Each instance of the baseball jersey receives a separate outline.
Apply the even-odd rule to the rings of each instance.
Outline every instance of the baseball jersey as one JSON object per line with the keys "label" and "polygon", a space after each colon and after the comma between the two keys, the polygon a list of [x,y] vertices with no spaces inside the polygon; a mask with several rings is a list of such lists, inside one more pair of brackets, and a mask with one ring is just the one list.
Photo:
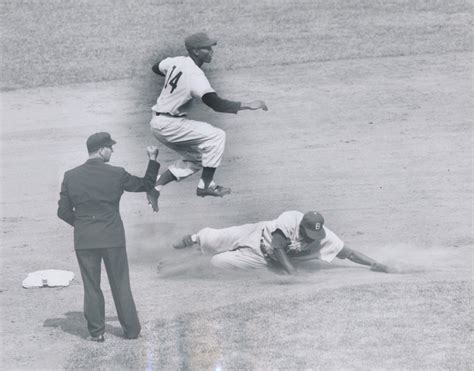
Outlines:
{"label": "baseball jersey", "polygon": [[270,256],[274,255],[271,244],[272,238],[272,233],[279,229],[284,234],[287,239],[288,245],[286,251],[289,257],[301,255],[306,253],[318,251],[319,255],[318,258],[326,262],[331,262],[344,247],[343,241],[333,232],[325,226],[323,226],[327,236],[317,244],[317,242],[309,243],[305,241],[298,231],[304,214],[297,211],[285,211],[277,219],[270,221],[262,222],[262,234],[261,245]]}
{"label": "baseball jersey", "polygon": [[151,109],[156,112],[167,113],[176,116],[182,116],[186,115],[186,111],[192,103],[193,98],[200,98],[207,93],[215,92],[204,73],[189,56],[179,56],[167,58],[159,63],[159,69],[165,76],[165,83],[156,104]]}

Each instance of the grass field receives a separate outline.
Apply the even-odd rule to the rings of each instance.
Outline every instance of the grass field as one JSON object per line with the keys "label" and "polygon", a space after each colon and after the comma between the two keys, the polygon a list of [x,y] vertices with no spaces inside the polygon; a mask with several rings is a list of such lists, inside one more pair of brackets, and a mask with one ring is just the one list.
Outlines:
{"label": "grass field", "polygon": [[150,63],[165,56],[184,53],[183,38],[191,32],[203,30],[211,32],[219,39],[218,57],[210,67],[221,71],[260,66],[275,66],[318,61],[441,53],[471,50],[472,4],[468,1],[427,1],[423,0],[403,1],[360,0],[346,1],[286,1],[282,0],[244,1],[149,1],[119,2],[111,0],[45,1],[2,0],[2,89],[8,89],[150,76]]}
{"label": "grass field", "polygon": [[[472,344],[472,3],[467,1],[226,1],[2,1],[1,144],[1,369],[53,369],[244,370],[295,369],[336,370],[467,370],[473,369]],[[222,115],[197,104],[191,114],[227,131],[226,153],[216,181],[232,187],[234,193],[222,199],[198,199],[194,194],[197,176],[164,188],[158,215],[150,212],[142,195],[126,194],[120,207],[126,228],[132,287],[144,331],[138,341],[124,341],[105,276],[103,280],[107,314],[106,343],[89,343],[82,311],[82,284],[72,248],[72,230],[55,217],[59,188],[64,171],[84,162],[86,136],[96,131],[109,130],[118,141],[112,161],[139,175],[145,170],[144,146],[156,143],[149,131],[150,108],[163,82],[151,73],[150,64],[161,57],[183,53],[183,36],[198,30],[206,30],[219,39],[212,64],[203,67],[213,86],[225,97],[245,100],[256,98],[265,99],[270,111]],[[252,272],[230,273],[211,270],[207,257],[195,251],[175,251],[169,246],[176,238],[206,226],[221,227],[271,219],[290,209],[305,211],[318,208],[325,216],[329,227],[351,246],[397,269],[398,274],[378,274],[341,260],[332,265],[312,263],[302,266],[294,277]],[[65,289],[24,290],[20,284],[28,272],[50,268],[72,270],[77,278]],[[176,159],[176,154],[161,146],[160,160],[164,168]]]}

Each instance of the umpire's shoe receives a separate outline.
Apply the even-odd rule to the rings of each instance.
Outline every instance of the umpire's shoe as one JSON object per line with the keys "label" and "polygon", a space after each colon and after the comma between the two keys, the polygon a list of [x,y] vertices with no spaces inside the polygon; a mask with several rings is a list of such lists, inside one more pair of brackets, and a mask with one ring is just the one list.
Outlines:
{"label": "umpire's shoe", "polygon": [[159,210],[158,203],[158,199],[160,195],[160,192],[154,188],[148,192],[147,193],[147,197],[148,203],[152,208],[154,212],[158,212]]}
{"label": "umpire's shoe", "polygon": [[97,342],[104,342],[105,340],[105,338],[103,334],[97,336],[93,337],[95,336],[90,336],[89,339],[90,341]]}
{"label": "umpire's shoe", "polygon": [[174,243],[173,244],[173,248],[178,249],[182,249],[193,246],[194,244],[194,242],[191,235],[186,235]]}
{"label": "umpire's shoe", "polygon": [[219,197],[223,197],[223,196],[231,193],[231,189],[229,188],[217,185],[216,185],[205,188],[197,188],[196,193],[197,196],[203,197],[210,196]]}

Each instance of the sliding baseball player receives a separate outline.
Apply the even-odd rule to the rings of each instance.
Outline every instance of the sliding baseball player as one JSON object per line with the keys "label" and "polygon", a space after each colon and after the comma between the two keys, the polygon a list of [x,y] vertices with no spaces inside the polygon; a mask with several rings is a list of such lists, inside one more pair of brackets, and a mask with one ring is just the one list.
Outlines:
{"label": "sliding baseball player", "polygon": [[221,229],[205,228],[194,234],[184,236],[172,246],[176,249],[181,249],[194,246],[198,246],[204,253],[212,254],[211,263],[215,266],[221,268],[234,268],[247,269],[251,268],[278,269],[289,274],[296,273],[295,264],[307,260],[318,259],[330,263],[336,258],[349,260],[355,263],[367,266],[372,270],[378,272],[390,272],[388,267],[361,253],[344,245],[344,243],[337,235],[324,225],[324,218],[319,212],[311,211],[304,214],[298,211],[285,211],[277,219],[253,224],[248,224]]}

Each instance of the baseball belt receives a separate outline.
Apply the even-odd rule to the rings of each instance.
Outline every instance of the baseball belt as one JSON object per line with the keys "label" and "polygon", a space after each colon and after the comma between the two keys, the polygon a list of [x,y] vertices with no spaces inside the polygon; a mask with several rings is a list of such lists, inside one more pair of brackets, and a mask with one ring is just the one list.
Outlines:
{"label": "baseball belt", "polygon": [[169,113],[159,112],[155,112],[155,116],[159,116],[161,115],[177,118],[182,118],[186,116],[185,114],[183,115],[173,115]]}

